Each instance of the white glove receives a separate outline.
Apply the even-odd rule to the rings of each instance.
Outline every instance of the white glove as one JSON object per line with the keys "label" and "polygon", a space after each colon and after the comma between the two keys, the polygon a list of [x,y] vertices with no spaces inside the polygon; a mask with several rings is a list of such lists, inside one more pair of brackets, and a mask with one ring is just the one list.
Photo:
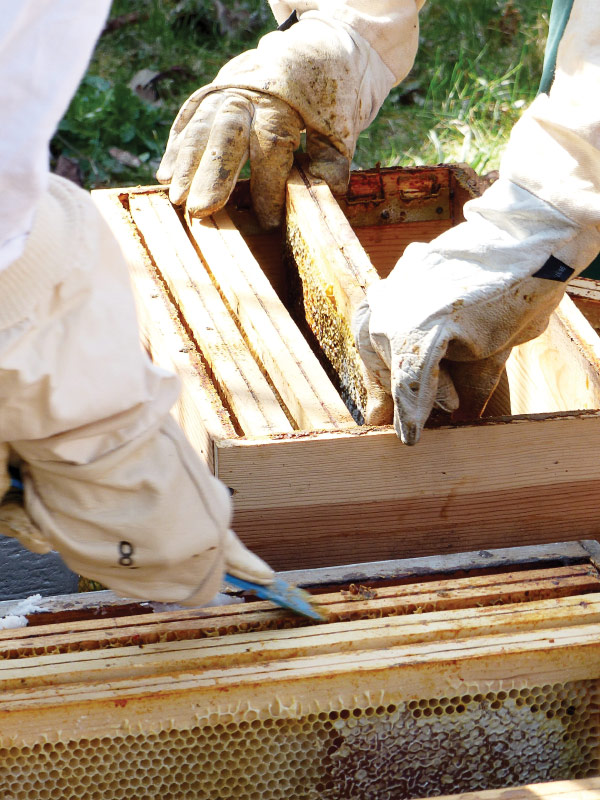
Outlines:
{"label": "white glove", "polygon": [[[480,416],[500,377],[511,348],[540,334],[564,293],[567,280],[587,267],[600,248],[600,233],[594,227],[582,229],[564,215],[529,192],[502,178],[480,198],[465,205],[466,222],[448,231],[428,244],[410,244],[388,278],[372,286],[353,323],[358,349],[373,379],[392,395],[394,406],[394,423],[397,434],[405,444],[416,444],[433,407],[459,412],[462,419]],[[366,423],[383,421],[371,419],[367,408]]]}
{"label": "white glove", "polygon": [[273,571],[260,557],[248,550],[232,530],[228,530],[225,539],[225,571],[234,576],[250,582],[265,585],[272,583],[275,577]]}
{"label": "white glove", "polygon": [[[24,494],[11,490],[8,469],[8,446],[0,443],[0,535],[16,538],[23,546],[33,552],[43,554],[51,551],[49,536],[45,536],[34,522],[24,506]],[[266,585],[273,581],[274,573],[265,562],[246,548],[231,529],[224,534],[223,543],[223,553],[224,571],[250,582]],[[39,513],[41,521],[48,520],[48,510],[42,506],[30,478],[30,469],[23,464],[25,476],[25,491],[33,509],[33,514]],[[181,598],[184,604],[195,605],[206,600],[207,596],[203,586],[187,598]],[[128,548],[123,557],[131,559],[131,565],[135,565],[137,543],[128,542]],[[86,575],[100,576],[96,564],[92,561],[82,568]],[[56,526],[46,524],[47,534],[51,535]],[[135,596],[139,594],[134,582],[131,594]],[[90,544],[84,541],[81,548],[83,553]],[[85,531],[86,522],[81,520],[81,532]],[[160,558],[160,552],[154,552],[155,559]],[[218,571],[214,578],[218,581],[220,576]],[[165,541],[165,547],[170,549],[168,541]],[[104,570],[104,566],[99,565],[99,569]],[[145,599],[143,589],[141,595]],[[192,530],[189,538],[193,537]],[[112,583],[110,576],[107,580]],[[89,493],[84,487],[84,492]]]}
{"label": "white glove", "polygon": [[[396,79],[369,42],[348,24],[309,12],[288,30],[272,32],[261,39],[257,49],[245,52],[225,65],[212,84],[199,89],[186,101],[175,120],[157,177],[161,183],[171,183],[170,200],[178,205],[187,201],[187,210],[191,215],[208,216],[226,204],[243,164],[250,156],[252,200],[260,223],[266,228],[276,227],[280,222],[285,196],[285,185],[303,128],[307,130],[307,149],[313,174],[326,180],[334,192],[345,192],[349,176],[349,168],[358,135],[371,122]],[[408,32],[411,39],[417,37],[414,23]]]}

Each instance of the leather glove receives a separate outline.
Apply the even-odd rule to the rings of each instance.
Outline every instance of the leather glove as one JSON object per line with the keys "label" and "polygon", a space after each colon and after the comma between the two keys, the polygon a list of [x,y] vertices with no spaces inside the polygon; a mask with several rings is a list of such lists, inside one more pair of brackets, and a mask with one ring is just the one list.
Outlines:
{"label": "leather glove", "polygon": [[[97,581],[123,596],[196,606],[205,604],[220,590],[224,571],[254,583],[268,584],[274,579],[274,573],[263,560],[248,550],[229,527],[229,498],[227,490],[206,470],[172,418],[168,417],[161,423],[159,436],[150,433],[84,465],[46,460],[52,445],[45,449],[42,442],[18,443],[19,452],[24,458],[21,466],[26,509],[41,531],[40,540],[47,545],[43,553],[54,548],[74,572]],[[30,550],[30,542],[17,535]]]}
{"label": "leather glove", "polygon": [[[0,535],[16,538],[25,547],[33,552],[43,554],[51,551],[51,547],[47,539],[28,514],[23,504],[24,496],[22,492],[12,490],[8,468],[8,445],[0,444],[0,526]],[[225,533],[223,546],[225,571],[235,576],[258,584],[267,585],[274,580],[273,570],[259,557],[247,549],[231,529]],[[196,592],[184,602],[193,606]],[[89,568],[93,571],[93,565]]]}
{"label": "leather glove", "polygon": [[202,217],[210,215],[225,205],[246,160],[250,158],[252,199],[260,224],[267,229],[280,224],[285,198],[285,185],[302,132],[305,127],[311,174],[326,180],[334,192],[344,192],[348,182],[350,165],[358,135],[372,120],[396,79],[367,40],[349,25],[337,20],[326,20],[310,12],[288,30],[272,32],[261,39],[257,49],[245,52],[226,64],[211,84],[196,91],[182,107],[173,125],[157,178],[162,183],[171,183],[170,198],[175,205],[186,202],[188,213]]}
{"label": "leather glove", "polygon": [[[405,444],[415,445],[433,408],[459,412],[461,418],[479,417],[499,380],[512,347],[540,335],[564,293],[566,281],[586,268],[600,248],[600,234],[594,227],[582,229],[556,209],[510,181],[501,178],[481,197],[465,205],[466,222],[446,232],[428,244],[410,244],[388,278],[370,287],[366,299],[355,316],[354,329],[358,349],[373,380],[392,395],[395,432]],[[382,424],[377,418],[367,409],[366,424]]]}
{"label": "leather glove", "polygon": [[[24,496],[22,492],[11,490],[9,473],[5,466],[0,477],[0,535],[16,538],[25,547],[33,552],[43,554],[51,551],[51,547],[48,540],[30,517],[23,504]],[[247,549],[232,530],[225,532],[223,545],[224,557],[224,570],[232,575],[257,584],[267,585],[274,580],[273,570],[259,557]],[[186,604],[196,605],[197,593],[182,601]],[[0,458],[9,453],[6,445],[0,445]],[[90,564],[90,570],[94,573],[94,566]],[[202,591],[202,602],[206,599]]]}

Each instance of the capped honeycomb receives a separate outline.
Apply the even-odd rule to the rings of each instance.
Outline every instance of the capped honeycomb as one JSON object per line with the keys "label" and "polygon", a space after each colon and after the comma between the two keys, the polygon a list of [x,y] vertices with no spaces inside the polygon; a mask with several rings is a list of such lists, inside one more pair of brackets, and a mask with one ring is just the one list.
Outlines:
{"label": "capped honeycomb", "polygon": [[360,360],[349,321],[337,310],[334,297],[328,293],[328,286],[313,258],[305,244],[299,231],[288,224],[286,246],[291,259],[294,263],[300,277],[303,308],[303,313],[307,323],[336,374],[341,397],[360,423],[363,418],[367,404],[367,392],[364,382]]}
{"label": "capped honeycomb", "polygon": [[289,222],[286,231],[286,250],[299,276],[304,318],[323,352],[337,376],[341,397],[360,424],[367,406],[367,391],[364,381],[360,358],[355,343],[349,320],[337,309],[335,299],[313,257],[309,251],[299,230]]}
{"label": "capped honeycomb", "polygon": [[0,796],[5,800],[53,800],[61,797],[82,800],[129,800],[133,797],[167,800],[256,800],[400,800],[563,779],[576,779],[597,775],[600,769],[599,681],[581,681],[483,693],[474,685],[466,694],[350,707],[304,715],[257,716],[254,711],[200,720],[196,726],[134,732],[121,735],[90,738],[52,740],[28,746],[0,747]]}

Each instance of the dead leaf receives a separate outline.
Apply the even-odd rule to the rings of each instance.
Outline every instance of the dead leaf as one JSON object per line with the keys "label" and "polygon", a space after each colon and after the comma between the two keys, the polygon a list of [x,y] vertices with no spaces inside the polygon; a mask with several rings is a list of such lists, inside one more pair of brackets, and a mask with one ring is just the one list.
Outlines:
{"label": "dead leaf", "polygon": [[57,160],[54,169],[54,173],[69,180],[79,186],[83,186],[83,178],[78,161],[61,154]]}
{"label": "dead leaf", "polygon": [[112,158],[125,166],[136,168],[140,166],[142,162],[140,160],[136,155],[116,147],[111,147],[108,151]]}
{"label": "dead leaf", "polygon": [[117,16],[108,20],[102,33],[102,35],[116,31],[125,26],[145,20],[148,18],[148,14],[143,14],[139,12],[132,12]]}
{"label": "dead leaf", "polygon": [[160,103],[159,94],[159,83],[166,78],[176,75],[186,78],[192,75],[186,68],[179,66],[173,66],[161,71],[158,71],[147,68],[142,69],[135,73],[135,74],[128,84],[129,88],[142,99],[150,103],[155,105]]}
{"label": "dead leaf", "polygon": [[520,30],[522,25],[522,15],[518,8],[514,6],[513,0],[508,0],[497,20],[490,25],[500,33],[503,42],[508,43],[512,42]]}
{"label": "dead leaf", "polygon": [[145,68],[138,71],[131,80],[128,85],[130,89],[142,99],[152,103],[158,101],[158,93],[156,83],[162,73],[158,71]]}

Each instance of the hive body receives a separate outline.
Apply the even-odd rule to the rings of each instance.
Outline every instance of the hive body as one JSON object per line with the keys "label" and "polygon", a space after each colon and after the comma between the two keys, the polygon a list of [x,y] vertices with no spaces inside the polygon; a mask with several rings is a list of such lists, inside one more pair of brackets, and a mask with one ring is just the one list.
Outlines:
{"label": "hive body", "polygon": [[[572,301],[566,297],[543,336],[513,350],[502,386],[489,404],[490,418],[459,424],[439,419],[429,424],[417,448],[402,448],[391,426],[367,427],[359,424],[371,386],[367,385],[351,334],[351,317],[370,283],[387,274],[409,241],[426,241],[462,220],[462,204],[478,190],[476,176],[458,167],[433,167],[354,172],[346,197],[333,197],[325,184],[296,169],[289,183],[285,230],[262,233],[251,212],[248,185],[240,182],[226,210],[207,220],[187,222],[158,187],[94,192],[95,200],[122,244],[130,266],[146,346],[157,362],[178,372],[183,392],[174,413],[199,453],[233,492],[234,526],[245,542],[277,568],[330,565],[373,558],[394,558],[595,536],[600,525],[600,469],[595,453],[600,444],[600,339]],[[600,294],[580,289],[573,296],[592,320]]]}
{"label": "hive body", "polygon": [[19,800],[72,796],[84,800],[125,800],[136,794],[145,798],[271,800],[298,798],[338,800],[399,800],[557,780],[577,780],[597,776],[600,769],[600,577],[597,567],[597,544],[558,547],[563,566],[555,567],[557,555],[536,547],[510,569],[510,551],[462,560],[460,576],[430,574],[422,584],[410,563],[361,565],[360,579],[367,584],[346,583],[335,591],[314,582],[330,577],[309,572],[304,575],[332,620],[316,627],[259,602],[210,609],[55,623],[52,619],[28,629],[0,632],[0,715],[0,796]]}

